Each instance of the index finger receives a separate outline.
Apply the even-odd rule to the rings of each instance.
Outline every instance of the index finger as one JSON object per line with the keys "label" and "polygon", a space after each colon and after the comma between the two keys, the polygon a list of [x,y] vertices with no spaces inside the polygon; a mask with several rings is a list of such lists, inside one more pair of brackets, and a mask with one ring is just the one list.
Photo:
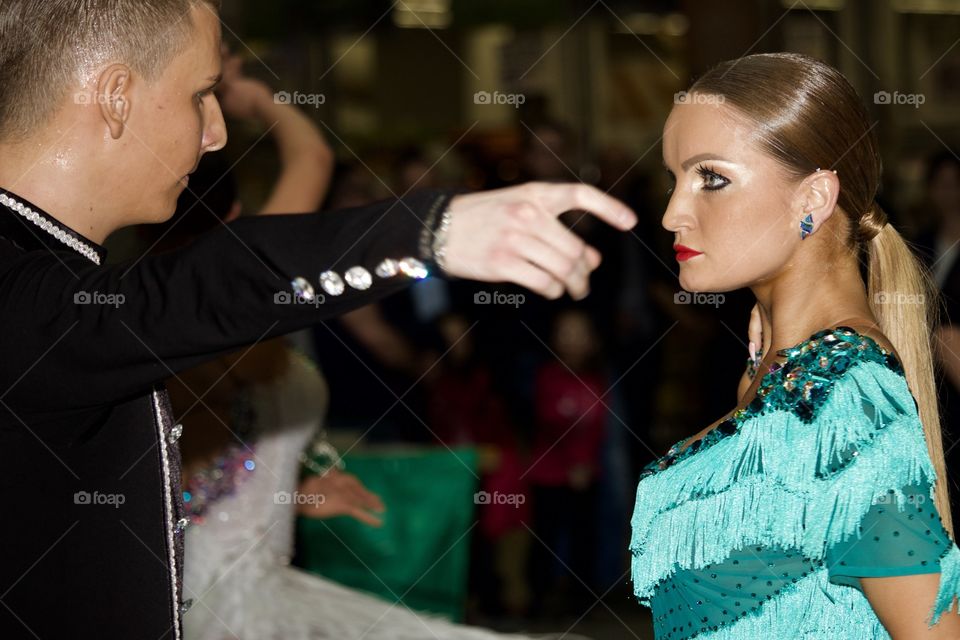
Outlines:
{"label": "index finger", "polygon": [[613,226],[622,230],[628,230],[637,224],[637,216],[633,211],[619,200],[589,185],[579,183],[545,184],[535,186],[541,191],[537,194],[540,202],[552,215],[559,215],[569,210],[582,209]]}

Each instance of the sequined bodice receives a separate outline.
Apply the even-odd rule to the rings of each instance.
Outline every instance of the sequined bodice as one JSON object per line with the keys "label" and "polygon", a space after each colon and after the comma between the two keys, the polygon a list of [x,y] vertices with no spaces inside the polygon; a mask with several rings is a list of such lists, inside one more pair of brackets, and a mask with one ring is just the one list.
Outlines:
{"label": "sequined bodice", "polygon": [[832,382],[852,365],[859,361],[878,362],[903,376],[902,366],[896,356],[882,348],[868,336],[860,334],[850,327],[841,326],[834,330],[821,330],[794,347],[780,350],[777,354],[788,359],[783,363],[775,362],[762,378],[754,399],[745,407],[737,410],[701,438],[684,447],[689,438],[672,445],[664,456],[647,465],[641,474],[641,479],[714,444],[718,441],[737,432],[742,423],[767,411],[782,409],[791,411],[804,422],[811,422],[817,410],[826,399]]}
{"label": "sequined bodice", "polygon": [[[243,442],[233,444],[220,461],[203,472],[209,483],[200,502],[202,516],[194,519],[186,532],[186,584],[201,595],[216,583],[242,594],[234,583],[241,576],[256,575],[270,567],[285,564],[292,552],[296,504],[293,500],[300,473],[299,454],[321,425],[328,395],[325,381],[315,367],[305,356],[292,354],[288,370],[273,383],[251,387],[249,397],[250,406],[239,414],[249,416],[253,422],[241,432]],[[221,581],[224,567],[230,567],[231,581]],[[189,490],[197,491],[201,483],[190,482]],[[249,588],[254,588],[255,580],[251,580]]]}
{"label": "sequined bodice", "polygon": [[196,524],[202,523],[208,507],[216,501],[234,493],[241,484],[248,479],[256,467],[256,440],[251,436],[256,415],[250,396],[246,394],[238,394],[231,407],[230,431],[234,438],[214,460],[211,465],[198,470],[185,480],[183,487],[183,500],[185,509],[192,522]]}

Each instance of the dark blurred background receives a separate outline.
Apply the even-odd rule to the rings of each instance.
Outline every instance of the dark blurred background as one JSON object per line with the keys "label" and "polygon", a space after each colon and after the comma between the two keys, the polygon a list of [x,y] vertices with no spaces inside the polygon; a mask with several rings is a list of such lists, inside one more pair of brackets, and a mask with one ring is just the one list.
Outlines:
{"label": "dark blurred background", "polygon": [[[630,599],[627,544],[635,478],[642,465],[733,408],[745,361],[750,292],[732,292],[710,305],[680,297],[670,235],[659,226],[668,187],[661,161],[661,128],[679,93],[700,73],[721,60],[758,52],[795,51],[815,56],[841,69],[866,102],[880,139],[886,173],[881,199],[898,228],[935,264],[960,238],[960,0],[630,0],[271,0],[224,0],[224,41],[245,60],[245,71],[295,100],[318,125],[337,158],[326,210],[402,194],[412,187],[494,188],[533,179],[588,182],[623,199],[640,214],[639,226],[620,235],[574,212],[563,220],[600,249],[606,259],[593,278],[593,294],[582,303],[544,301],[513,287],[427,280],[377,306],[376,315],[420,355],[408,366],[396,367],[336,321],[324,322],[306,343],[331,385],[330,431],[343,448],[401,442],[414,448],[470,447],[478,452],[479,488],[524,496],[523,505],[467,505],[481,525],[470,532],[463,618],[505,629],[570,629],[598,637],[651,637],[645,610]],[[256,210],[276,178],[277,153],[259,127],[233,122],[227,150],[246,210]],[[123,255],[129,238],[119,233],[113,253]]]}

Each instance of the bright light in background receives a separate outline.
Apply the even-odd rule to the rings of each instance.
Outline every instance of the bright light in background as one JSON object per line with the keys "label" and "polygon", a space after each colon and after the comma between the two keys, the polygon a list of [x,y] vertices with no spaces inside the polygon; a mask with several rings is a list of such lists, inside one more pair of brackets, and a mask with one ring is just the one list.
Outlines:
{"label": "bright light in background", "polygon": [[903,13],[951,14],[960,14],[960,1],[956,0],[892,0],[891,7],[896,11]]}
{"label": "bright light in background", "polygon": [[393,13],[393,22],[397,27],[406,28],[421,28],[440,29],[447,28],[452,22],[451,0],[401,0],[396,6]]}
{"label": "bright light in background", "polygon": [[787,9],[802,10],[825,11],[839,11],[843,9],[846,3],[845,0],[806,0],[798,4],[795,0],[781,0],[781,5]]}
{"label": "bright light in background", "polygon": [[622,22],[618,21],[614,30],[619,33],[630,33],[636,35],[664,35],[678,37],[686,33],[689,26],[689,20],[683,14],[677,13],[663,14],[638,12],[624,16]]}

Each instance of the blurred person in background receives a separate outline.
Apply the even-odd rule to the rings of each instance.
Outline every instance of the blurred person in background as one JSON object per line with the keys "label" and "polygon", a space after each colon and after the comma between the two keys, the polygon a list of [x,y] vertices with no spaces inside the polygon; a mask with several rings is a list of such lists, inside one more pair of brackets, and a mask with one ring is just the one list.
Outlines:
{"label": "blurred person in background", "polygon": [[427,379],[429,394],[429,422],[438,439],[448,447],[474,446],[479,452],[480,491],[494,497],[503,496],[502,500],[493,499],[476,507],[479,525],[473,537],[470,572],[472,590],[477,596],[479,613],[489,616],[509,615],[514,617],[526,614],[530,603],[530,591],[525,568],[530,538],[523,522],[529,521],[530,493],[523,478],[525,457],[520,435],[495,384],[489,367],[479,354],[474,327],[460,314],[448,314],[439,320],[439,328],[443,336],[446,355]]}
{"label": "blurred person in background", "polygon": [[583,614],[596,602],[591,593],[596,585],[598,480],[601,475],[601,452],[609,417],[607,392],[609,385],[601,340],[589,314],[582,308],[563,309],[555,318],[550,343],[552,357],[542,364],[536,373],[534,398],[535,416],[533,443],[527,468],[523,476],[531,486],[534,540],[531,552],[530,577],[534,590],[536,611],[550,615],[565,613]]}
{"label": "blurred person in background", "polygon": [[[369,440],[379,442],[426,442],[434,440],[417,416],[424,415],[426,406],[425,388],[417,383],[443,354],[442,340],[434,321],[451,306],[449,290],[457,284],[437,278],[426,278],[404,291],[312,328],[319,360],[340,374],[330,381],[331,397],[329,418],[331,430],[364,432]],[[387,188],[380,177],[372,173],[370,168],[359,163],[344,162],[340,164],[331,195],[324,207],[334,209],[365,204],[375,199],[377,190]],[[407,147],[392,155],[392,172],[388,184],[393,193],[402,194],[414,189],[441,185],[433,167],[419,147]],[[398,396],[405,400],[402,404],[395,401]]]}
{"label": "blurred person in background", "polygon": [[[186,533],[184,589],[192,601],[183,621],[186,639],[250,638],[307,639],[360,637],[389,640],[423,636],[466,639],[501,637],[481,630],[458,626],[348,588],[290,566],[293,549],[295,517],[329,518],[347,515],[372,526],[380,526],[386,506],[355,477],[341,469],[336,451],[324,439],[323,421],[328,399],[327,385],[317,366],[285,337],[268,340],[180,373],[168,382],[174,412],[183,430],[181,441],[184,500],[190,523]],[[264,125],[275,123],[271,130],[281,156],[280,173],[268,200],[258,215],[316,210],[330,186],[332,156],[317,128],[295,107],[275,103],[272,90],[263,83],[243,76],[237,58],[227,57],[221,90],[225,116]],[[182,198],[170,223],[141,229],[169,250],[189,242],[222,221],[228,222],[241,213],[234,176],[220,154],[206,155],[194,175],[194,194]],[[321,463],[303,452],[314,438],[313,450],[327,454]]]}

